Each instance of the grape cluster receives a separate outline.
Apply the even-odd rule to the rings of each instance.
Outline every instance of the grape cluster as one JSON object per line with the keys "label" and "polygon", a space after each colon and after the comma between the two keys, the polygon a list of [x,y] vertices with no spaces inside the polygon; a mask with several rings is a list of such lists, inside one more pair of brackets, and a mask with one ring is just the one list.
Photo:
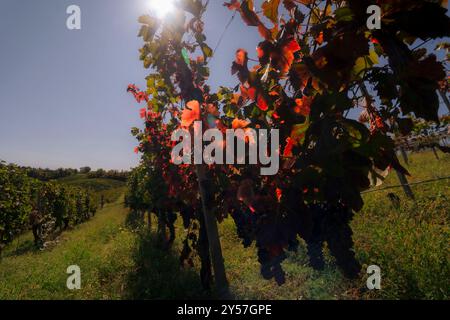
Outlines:
{"label": "grape cluster", "polygon": [[234,220],[235,224],[237,228],[237,234],[240,239],[242,239],[242,243],[245,248],[249,247],[255,239],[257,216],[248,210],[236,210],[231,215]]}
{"label": "grape cluster", "polygon": [[269,280],[274,278],[278,285],[281,285],[285,283],[285,273],[280,264],[286,259],[286,254],[282,249],[279,253],[275,253],[271,250],[262,247],[258,247],[258,260],[261,265],[260,272],[264,279]]}
{"label": "grape cluster", "polygon": [[352,210],[342,205],[334,205],[323,203],[309,206],[313,219],[313,229],[311,237],[306,241],[308,246],[308,254],[310,258],[311,266],[317,269],[323,269],[324,264],[322,248],[325,241],[327,242],[330,252],[336,260],[336,263],[343,272],[346,277],[355,279],[358,275],[361,267],[355,256],[353,249],[352,231],[349,224],[353,216]]}
{"label": "grape cluster", "polygon": [[258,251],[258,260],[261,265],[261,274],[266,279],[274,279],[280,285],[285,282],[285,274],[280,264],[286,259],[286,250],[296,252],[299,246],[298,235],[305,240],[311,267],[317,270],[323,270],[325,263],[322,247],[325,242],[327,243],[331,254],[335,257],[337,266],[341,269],[346,277],[351,278],[357,277],[361,268],[355,257],[353,250],[352,231],[349,225],[353,215],[351,210],[340,204],[336,205],[325,203],[316,203],[304,207],[301,211],[294,214],[279,214],[254,212],[241,208],[231,213],[237,228],[237,234],[242,240],[244,247],[249,247],[255,240]]}
{"label": "grape cluster", "polygon": [[[283,248],[286,239],[283,232],[283,228],[287,225],[273,220],[273,215],[256,213],[244,208],[241,208],[231,213],[237,228],[237,234],[242,240],[243,247],[249,247],[254,241],[258,250],[258,260],[261,265],[261,275],[268,280],[274,278],[279,285],[285,284],[285,274],[280,264],[287,258]],[[293,240],[291,245],[296,246]]]}

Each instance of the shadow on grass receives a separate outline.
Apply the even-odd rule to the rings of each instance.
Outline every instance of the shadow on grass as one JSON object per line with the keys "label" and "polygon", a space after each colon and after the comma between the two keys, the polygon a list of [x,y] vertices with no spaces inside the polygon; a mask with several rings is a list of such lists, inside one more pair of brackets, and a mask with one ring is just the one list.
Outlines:
{"label": "shadow on grass", "polygon": [[36,247],[33,240],[32,240],[26,239],[28,240],[21,241],[18,245],[12,244],[7,248],[3,254],[3,258],[20,256],[27,253],[35,253],[40,252],[39,248]]}
{"label": "shadow on grass", "polygon": [[[143,226],[139,229],[135,230],[138,234],[137,244],[133,256],[136,268],[135,272],[128,277],[127,290],[126,298],[136,300],[176,300],[195,299],[212,299],[211,294],[203,290],[198,273],[194,270],[185,269],[180,266],[179,253],[172,249],[164,250],[161,247],[156,236]],[[131,223],[135,227],[135,223]]]}

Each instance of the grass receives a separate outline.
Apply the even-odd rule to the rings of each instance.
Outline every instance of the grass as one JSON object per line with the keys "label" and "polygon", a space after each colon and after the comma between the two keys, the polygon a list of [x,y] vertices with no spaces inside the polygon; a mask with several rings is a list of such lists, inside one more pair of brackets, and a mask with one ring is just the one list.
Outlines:
{"label": "grass", "polygon": [[[364,194],[365,205],[363,210],[355,215],[352,225],[354,233],[356,255],[364,266],[359,280],[351,281],[344,278],[336,267],[331,257],[327,255],[327,264],[324,271],[315,271],[309,266],[304,243],[298,253],[290,254],[283,266],[287,274],[286,285],[278,286],[272,281],[265,281],[260,275],[255,248],[244,249],[237,238],[233,222],[227,219],[219,226],[227,273],[233,295],[239,299],[435,299],[450,299],[449,266],[449,216],[450,180],[441,181],[412,187],[417,199],[413,202],[405,197],[401,188]],[[170,251],[161,250],[152,234],[143,228],[134,229],[127,227],[127,213],[120,198],[99,212],[91,221],[63,234],[56,246],[43,252],[32,250],[31,235],[25,235],[8,247],[0,264],[0,299],[140,299],[213,298],[215,294],[208,294],[201,289],[198,273],[198,260],[193,269],[179,268],[179,254],[184,233],[181,221],[176,221],[177,240]],[[441,154],[438,162],[431,153],[412,154],[409,169],[412,175],[409,181],[419,181],[448,175],[450,171],[450,156]],[[367,291],[365,283],[365,268],[373,263],[381,267],[382,291]],[[82,290],[71,291],[66,288],[66,268],[72,264],[80,265],[82,274]],[[395,193],[400,199],[400,207],[396,208],[387,198],[387,193]],[[393,173],[383,186],[400,184]],[[65,182],[78,183],[84,179],[79,177]]]}
{"label": "grass", "polygon": [[[0,265],[0,299],[112,299],[121,297],[123,291],[122,286],[128,270],[133,265],[129,253],[134,245],[135,238],[122,227],[126,211],[119,201],[113,204],[108,205],[89,222],[78,226],[73,230],[63,233],[57,246],[47,251],[33,251],[18,255],[14,254],[10,255],[7,249]],[[71,291],[66,288],[67,275],[66,270],[69,265],[77,265],[81,267],[83,289],[79,291]]]}
{"label": "grass", "polygon": [[[450,231],[449,227],[450,209],[450,180],[442,180],[426,184],[412,186],[417,200],[414,202],[406,198],[401,188],[397,189],[366,194],[364,198],[365,206],[362,212],[355,217],[352,226],[355,234],[356,252],[359,259],[366,264],[375,264],[381,267],[383,278],[382,291],[365,295],[370,299],[379,297],[391,299],[403,298],[414,299],[450,299],[450,262],[449,247]],[[450,156],[441,154],[438,162],[431,152],[412,155],[409,167],[405,165],[409,170],[412,176],[408,178],[410,182],[414,182],[448,176],[450,172]],[[400,207],[396,208],[387,198],[388,192],[393,192],[400,197]],[[394,173],[388,178],[387,185],[399,184]]]}
{"label": "grass", "polygon": [[[14,245],[8,248],[0,265],[0,300],[13,299],[118,299],[182,298],[188,295],[205,297],[200,286],[198,275],[192,270],[184,270],[179,267],[177,253],[160,250],[152,236],[142,231],[130,230],[124,226],[128,211],[123,207],[122,198],[115,203],[108,205],[95,216],[91,221],[63,234],[58,245],[50,250],[42,251],[30,251],[23,253],[14,250]],[[71,291],[66,288],[67,277],[66,270],[69,265],[77,265],[81,268],[82,289]],[[26,237],[19,240],[23,243],[29,241]]]}

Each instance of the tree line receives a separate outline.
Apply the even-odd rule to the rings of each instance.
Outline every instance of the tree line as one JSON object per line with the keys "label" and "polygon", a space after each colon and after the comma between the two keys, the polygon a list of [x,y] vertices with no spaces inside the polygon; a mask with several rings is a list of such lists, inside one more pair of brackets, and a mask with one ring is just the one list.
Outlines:
{"label": "tree line", "polygon": [[89,172],[87,176],[91,179],[96,178],[100,178],[116,180],[126,182],[129,175],[128,171],[111,170],[97,169],[99,170]]}
{"label": "tree line", "polygon": [[42,168],[37,168],[26,166],[19,167],[26,172],[29,177],[37,179],[41,181],[48,181],[55,180],[80,174],[86,174],[89,179],[102,178],[107,179],[111,179],[126,182],[129,172],[128,171],[112,170],[106,170],[101,168],[93,171],[90,167],[86,166],[79,169],[69,168],[60,168],[56,169]]}

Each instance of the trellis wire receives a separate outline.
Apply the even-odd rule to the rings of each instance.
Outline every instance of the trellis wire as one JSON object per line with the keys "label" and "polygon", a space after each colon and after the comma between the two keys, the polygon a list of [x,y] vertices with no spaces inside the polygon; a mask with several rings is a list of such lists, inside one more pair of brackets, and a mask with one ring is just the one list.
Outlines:
{"label": "trellis wire", "polygon": [[[442,177],[420,181],[418,182],[408,183],[409,186],[419,185],[434,182],[439,181],[446,180],[450,179],[450,176],[446,176],[448,177]],[[401,185],[388,186],[383,188],[365,191],[361,192],[361,194],[364,194],[376,192],[383,191],[391,189],[403,187],[405,185],[399,184]]]}

